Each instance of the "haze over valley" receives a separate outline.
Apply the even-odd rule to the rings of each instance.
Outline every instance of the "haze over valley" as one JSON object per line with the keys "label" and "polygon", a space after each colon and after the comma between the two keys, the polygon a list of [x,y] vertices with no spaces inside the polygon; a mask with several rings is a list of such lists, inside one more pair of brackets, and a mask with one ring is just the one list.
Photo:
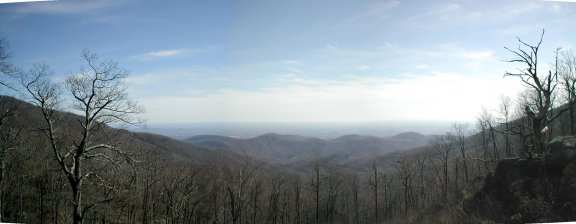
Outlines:
{"label": "haze over valley", "polygon": [[144,127],[131,127],[130,130],[141,132],[148,132],[165,135],[177,139],[184,139],[198,135],[219,135],[228,137],[243,138],[250,138],[270,133],[290,135],[297,135],[328,139],[335,138],[350,134],[367,135],[382,137],[390,137],[405,132],[417,132],[425,135],[442,134],[446,133],[453,121],[394,121],[382,122],[374,121],[376,122],[352,123],[316,123],[312,122],[300,123],[296,122],[290,123],[272,123],[268,122],[252,123],[242,122],[244,123],[212,123],[208,122],[196,123],[164,124],[148,124]]}

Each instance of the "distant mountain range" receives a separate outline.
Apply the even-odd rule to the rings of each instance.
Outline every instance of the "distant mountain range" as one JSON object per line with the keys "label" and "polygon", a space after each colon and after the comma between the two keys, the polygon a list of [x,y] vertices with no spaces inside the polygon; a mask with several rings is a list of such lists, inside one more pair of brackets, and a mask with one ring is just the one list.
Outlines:
{"label": "distant mountain range", "polygon": [[[355,167],[362,166],[356,164],[366,164],[367,159],[385,156],[394,152],[401,152],[426,145],[430,137],[414,132],[406,132],[390,137],[378,137],[366,135],[346,135],[331,139],[325,139],[295,135],[284,135],[271,133],[245,139],[213,135],[200,135],[188,138],[182,141],[161,135],[143,132],[135,132],[105,126],[102,131],[115,134],[114,139],[126,150],[142,150],[154,156],[159,160],[163,160],[167,162],[178,160],[200,164],[213,160],[222,160],[238,164],[249,157],[294,170],[304,169],[317,160],[328,164]],[[0,96],[0,101],[5,108],[15,108],[15,125],[22,128],[23,139],[43,139],[37,130],[42,121],[38,109],[33,105],[11,97]],[[59,127],[69,131],[71,135],[77,132],[79,115],[67,112],[57,112]],[[42,153],[50,153],[47,149],[43,149]]]}
{"label": "distant mountain range", "polygon": [[341,161],[349,160],[371,156],[377,156],[384,155],[391,152],[402,151],[423,146],[428,143],[429,137],[415,132],[406,132],[394,136],[385,138],[365,135],[347,135],[332,139],[324,139],[294,135],[284,135],[271,133],[252,138],[245,139],[214,135],[201,135],[188,138],[183,141],[185,141],[204,148],[225,150],[245,155],[261,160],[277,164],[285,164],[317,158],[330,157],[336,155],[345,158]]}
{"label": "distant mountain range", "polygon": [[450,122],[444,121],[376,121],[372,122],[345,122],[341,123],[335,122],[185,122],[168,124],[156,123],[148,123],[145,128],[139,127],[130,127],[131,131],[155,133],[181,140],[194,136],[201,135],[217,135],[238,138],[252,138],[269,133],[287,134],[305,136],[326,139],[332,139],[349,134],[369,135],[383,137],[389,137],[401,133],[411,131],[427,135],[450,132]]}

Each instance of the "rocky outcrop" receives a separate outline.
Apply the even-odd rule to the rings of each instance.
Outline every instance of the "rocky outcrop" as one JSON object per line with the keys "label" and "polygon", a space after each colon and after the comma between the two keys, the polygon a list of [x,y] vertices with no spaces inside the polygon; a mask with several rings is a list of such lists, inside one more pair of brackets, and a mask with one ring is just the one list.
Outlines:
{"label": "rocky outcrop", "polygon": [[563,136],[554,139],[546,147],[544,158],[532,159],[510,159],[500,161],[493,175],[486,177],[484,188],[464,203],[464,209],[467,213],[498,222],[503,223],[545,222],[560,221],[576,221],[576,136]]}
{"label": "rocky outcrop", "polygon": [[554,138],[551,142],[547,144],[546,149],[545,155],[546,163],[551,166],[556,167],[559,169],[563,169],[569,163],[576,160],[576,136],[559,136],[561,137]]}

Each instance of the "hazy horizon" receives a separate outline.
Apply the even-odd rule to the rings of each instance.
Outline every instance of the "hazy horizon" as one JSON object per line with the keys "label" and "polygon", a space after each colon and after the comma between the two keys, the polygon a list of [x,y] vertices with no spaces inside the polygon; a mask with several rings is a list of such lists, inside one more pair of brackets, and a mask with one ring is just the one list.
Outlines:
{"label": "hazy horizon", "polygon": [[199,135],[217,135],[240,138],[251,138],[265,134],[272,133],[287,135],[297,135],[327,139],[331,139],[352,134],[377,136],[378,137],[389,137],[406,132],[415,132],[426,135],[444,134],[450,130],[451,121],[381,121],[379,122],[200,122],[178,123],[150,123],[144,128],[136,127],[130,128],[130,130],[144,132],[156,133],[178,139],[183,139]]}

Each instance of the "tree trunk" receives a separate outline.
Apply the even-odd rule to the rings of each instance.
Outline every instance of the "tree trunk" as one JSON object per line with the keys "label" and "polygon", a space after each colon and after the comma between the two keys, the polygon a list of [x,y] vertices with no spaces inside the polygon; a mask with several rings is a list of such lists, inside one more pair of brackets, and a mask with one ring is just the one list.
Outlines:
{"label": "tree trunk", "polygon": [[[533,146],[536,153],[542,153],[544,150],[544,141],[543,136],[541,131],[542,129],[542,119],[540,118],[534,117],[533,119],[532,117],[533,141]],[[531,152],[531,154],[533,153],[535,152]]]}
{"label": "tree trunk", "polygon": [[72,186],[73,192],[74,207],[73,210],[73,224],[81,224],[82,222],[82,218],[81,197],[81,193],[79,184],[76,184]]}
{"label": "tree trunk", "polygon": [[448,193],[449,180],[448,171],[449,170],[448,163],[448,153],[447,153],[443,156],[445,156],[444,161],[444,180],[444,198],[447,199]]}
{"label": "tree trunk", "polygon": [[464,140],[461,136],[460,141],[460,149],[462,156],[464,169],[466,185],[467,184],[469,183],[469,177],[467,164],[466,159],[465,148],[464,141]]}
{"label": "tree trunk", "polygon": [[375,161],[373,161],[372,166],[373,175],[374,181],[372,184],[374,193],[374,199],[375,205],[374,209],[375,213],[375,222],[378,223],[378,217],[379,219],[378,212],[378,169],[377,165]]}
{"label": "tree trunk", "polygon": [[407,217],[409,204],[408,185],[408,179],[404,179],[404,184],[403,182],[404,188],[404,199],[405,201],[404,212]]}
{"label": "tree trunk", "polygon": [[354,215],[354,222],[352,223],[358,224],[359,222],[359,207],[358,192],[358,188],[357,183],[358,182],[354,181],[353,186],[353,197]]}
{"label": "tree trunk", "polygon": [[570,102],[572,103],[569,103],[569,110],[570,130],[570,134],[575,136],[576,132],[574,117],[574,102]]}
{"label": "tree trunk", "polygon": [[232,222],[233,224],[237,224],[238,222],[239,215],[236,207],[236,203],[234,194],[230,187],[227,187],[227,189],[229,196],[230,214],[231,214]]}
{"label": "tree trunk", "polygon": [[314,165],[315,182],[313,185],[315,192],[316,213],[316,222],[317,224],[321,223],[319,221],[320,214],[319,207],[320,206],[319,202],[320,180],[320,166],[318,162],[315,164]]}
{"label": "tree trunk", "polygon": [[489,128],[490,132],[490,136],[492,140],[493,148],[494,152],[494,156],[495,160],[499,160],[500,158],[499,154],[496,140],[495,129],[494,129],[491,124]]}
{"label": "tree trunk", "polygon": [[510,141],[508,131],[510,130],[509,128],[509,124],[508,117],[506,117],[505,124],[505,137],[506,157],[510,158],[512,157],[512,153]]}
{"label": "tree trunk", "polygon": [[300,185],[299,181],[296,181],[295,186],[296,187],[295,192],[295,202],[296,218],[295,223],[300,223]]}
{"label": "tree trunk", "polygon": [[[81,164],[82,150],[77,150],[77,153],[74,158],[73,176],[69,177],[69,178],[73,193],[73,200],[74,204],[73,215],[73,224],[81,224],[83,220],[82,201],[82,178],[81,180],[82,175]],[[82,142],[79,147],[79,149],[84,149],[84,143]]]}
{"label": "tree trunk", "polygon": [[[149,209],[148,200],[148,195],[149,188],[147,187],[144,190],[143,194],[142,211],[142,216],[141,220],[142,224],[147,224],[148,222],[148,207]],[[146,186],[150,186],[147,184],[146,184]]]}
{"label": "tree trunk", "polygon": [[319,172],[317,172],[316,175],[316,180],[318,185],[317,186],[315,190],[315,192],[316,198],[315,196],[316,202],[316,222],[317,224],[321,223],[319,221],[320,212],[319,211]]}
{"label": "tree trunk", "polygon": [[0,224],[3,220],[3,199],[2,201],[4,194],[4,185],[5,171],[4,173],[5,167],[4,156],[5,156],[4,152],[0,152],[1,153],[0,164]]}
{"label": "tree trunk", "polygon": [[38,223],[42,224],[45,222],[43,222],[44,210],[44,189],[45,187],[41,181],[37,182],[37,188],[39,191],[39,218],[40,222]]}

